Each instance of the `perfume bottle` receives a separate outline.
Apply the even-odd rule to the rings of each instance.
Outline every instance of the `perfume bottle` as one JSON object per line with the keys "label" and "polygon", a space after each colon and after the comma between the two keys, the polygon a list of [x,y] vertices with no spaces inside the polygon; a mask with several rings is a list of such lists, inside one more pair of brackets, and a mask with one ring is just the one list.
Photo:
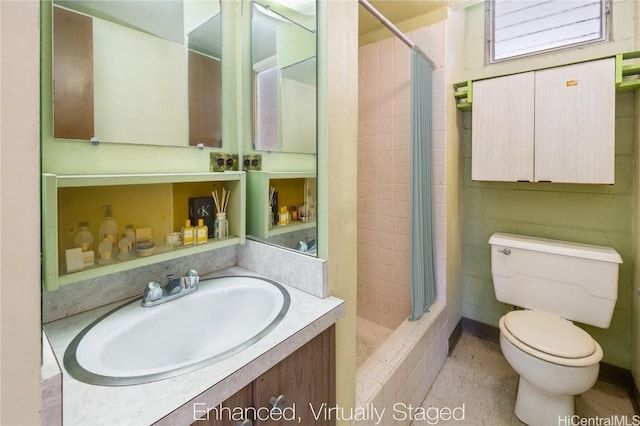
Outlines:
{"label": "perfume bottle", "polygon": [[204,224],[204,219],[200,218],[199,218],[195,233],[196,234],[195,241],[196,244],[202,244],[207,243],[208,239],[208,226]]}
{"label": "perfume bottle", "polygon": [[193,245],[195,242],[195,231],[193,226],[191,226],[191,222],[189,219],[185,220],[185,224],[182,228],[182,241],[184,246]]}

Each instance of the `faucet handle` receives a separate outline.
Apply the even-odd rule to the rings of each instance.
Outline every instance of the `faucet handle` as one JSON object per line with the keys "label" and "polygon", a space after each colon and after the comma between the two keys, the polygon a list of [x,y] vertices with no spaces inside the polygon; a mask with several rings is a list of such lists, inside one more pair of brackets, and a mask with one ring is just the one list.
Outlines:
{"label": "faucet handle", "polygon": [[197,272],[197,271],[192,269],[186,272],[184,277],[188,280],[188,284],[189,288],[196,287],[199,282],[199,276]]}
{"label": "faucet handle", "polygon": [[163,294],[163,291],[161,283],[157,281],[150,281],[147,285],[144,292],[143,301],[151,302],[162,298]]}

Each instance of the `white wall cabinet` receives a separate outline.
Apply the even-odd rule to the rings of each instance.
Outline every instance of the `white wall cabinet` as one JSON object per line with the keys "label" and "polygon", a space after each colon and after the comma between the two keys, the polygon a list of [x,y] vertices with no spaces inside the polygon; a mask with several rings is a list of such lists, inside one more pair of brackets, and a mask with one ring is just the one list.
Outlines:
{"label": "white wall cabinet", "polygon": [[534,169],[534,72],[527,73],[473,82],[474,98],[472,113],[472,180],[509,181],[533,181]]}
{"label": "white wall cabinet", "polygon": [[473,82],[474,96],[472,114],[472,179],[498,181],[543,181],[573,183],[614,184],[615,140],[615,58],[601,60]]}

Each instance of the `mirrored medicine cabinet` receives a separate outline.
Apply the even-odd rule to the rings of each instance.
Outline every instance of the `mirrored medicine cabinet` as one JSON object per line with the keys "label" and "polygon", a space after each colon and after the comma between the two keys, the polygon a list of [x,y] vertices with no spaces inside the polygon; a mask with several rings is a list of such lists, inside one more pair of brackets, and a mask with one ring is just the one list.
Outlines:
{"label": "mirrored medicine cabinet", "polygon": [[[158,146],[192,146],[201,143],[208,147],[221,147],[223,151],[243,155],[262,154],[262,175],[272,176],[267,181],[267,189],[277,187],[291,213],[306,204],[317,209],[316,170],[317,115],[316,74],[316,0],[304,0],[294,3],[296,9],[292,9],[275,0],[257,2],[243,1],[241,14],[251,14],[250,20],[231,14],[224,16],[229,7],[214,0],[199,1],[151,0],[144,1],[54,0],[52,5],[53,141],[65,139],[86,141],[95,135],[101,142],[127,144]],[[242,80],[243,89],[239,95],[236,84],[222,84],[222,28],[226,25],[225,37],[234,37],[251,32],[254,45],[250,59],[240,61],[243,67],[251,68],[251,80]],[[316,253],[316,221],[299,221],[286,229],[278,223],[267,234],[247,233],[248,238],[312,255]],[[271,122],[275,136],[268,147],[257,145],[254,137],[258,132],[257,81],[265,63],[275,67],[276,85],[271,88],[276,104]],[[227,108],[239,102],[252,110],[254,120],[233,124],[246,129],[247,141],[236,140],[222,141],[223,105]],[[56,30],[66,26],[68,16],[85,22],[82,38],[88,41],[86,46],[61,47],[67,34],[57,39]],[[238,32],[228,35],[231,25],[222,23],[223,19],[238,20]],[[247,172],[247,217],[252,203]],[[85,66],[79,69],[63,64],[70,60]],[[190,136],[199,126],[202,130],[190,141]],[[258,28],[268,26],[271,32],[267,35]],[[222,102],[222,93],[225,89],[228,101]],[[271,55],[255,53],[262,48]],[[51,152],[53,145],[48,143],[45,152]],[[62,118],[66,115],[72,118],[65,123]],[[108,9],[119,4],[120,10]],[[88,124],[83,133],[76,133]],[[237,50],[241,43],[233,43]]]}
{"label": "mirrored medicine cabinet", "polygon": [[291,9],[283,7],[275,2],[254,2],[252,10],[252,59],[254,106],[254,148],[258,151],[316,154],[316,94],[317,90],[316,41],[316,17],[315,0],[290,4]]}
{"label": "mirrored medicine cabinet", "polygon": [[256,153],[261,154],[263,159],[262,171],[249,171],[247,175],[247,238],[291,249],[314,257],[317,252],[316,236],[317,161],[317,6],[315,0],[306,0],[286,3],[279,1],[260,0],[254,1],[251,10],[251,76],[253,115],[252,144],[248,151],[249,155]]}
{"label": "mirrored medicine cabinet", "polygon": [[52,4],[53,84],[54,139],[88,140],[94,137],[101,142],[174,146],[192,146],[221,147],[222,108],[221,79],[221,13],[219,1],[148,0],[144,1],[54,0]]}

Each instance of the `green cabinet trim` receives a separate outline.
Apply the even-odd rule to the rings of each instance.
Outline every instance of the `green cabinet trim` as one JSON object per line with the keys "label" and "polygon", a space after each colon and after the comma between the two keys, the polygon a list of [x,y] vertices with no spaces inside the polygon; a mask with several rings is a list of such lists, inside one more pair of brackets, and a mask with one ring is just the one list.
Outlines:
{"label": "green cabinet trim", "polygon": [[472,81],[468,80],[463,82],[453,84],[454,90],[454,94],[456,106],[459,110],[466,111],[470,111],[472,107],[473,88]]}
{"label": "green cabinet trim", "polygon": [[[633,51],[615,55],[616,63],[615,79],[616,93],[622,93],[637,90],[640,86],[640,63],[625,64],[626,61],[640,58],[640,51]],[[454,94],[457,109],[464,111],[470,111],[472,108],[472,93],[473,81],[469,80],[453,84]],[[499,75],[490,78],[501,77],[505,75]],[[602,59],[604,58],[595,58],[592,60]],[[539,71],[539,69],[527,71]]]}
{"label": "green cabinet trim", "polygon": [[640,58],[640,51],[635,51],[633,52],[628,52],[616,55],[616,93],[622,93],[630,91],[634,91],[640,87],[640,63],[625,64],[626,61]]}
{"label": "green cabinet trim", "polygon": [[[42,282],[46,290],[55,290],[61,286],[113,273],[120,272],[185,256],[204,252],[237,244],[244,244],[246,233],[245,219],[246,203],[246,177],[244,172],[216,173],[118,174],[104,175],[59,175],[44,173],[42,177]],[[237,189],[232,192],[227,213],[230,220],[230,230],[231,238],[221,241],[211,239],[205,244],[186,247],[181,246],[146,257],[136,257],[128,260],[116,261],[107,265],[97,265],[69,274],[61,274],[58,252],[58,188],[98,187],[125,185],[141,185],[188,183],[197,183],[199,182],[226,182],[233,183]],[[167,200],[167,204],[172,204],[173,200]]]}

